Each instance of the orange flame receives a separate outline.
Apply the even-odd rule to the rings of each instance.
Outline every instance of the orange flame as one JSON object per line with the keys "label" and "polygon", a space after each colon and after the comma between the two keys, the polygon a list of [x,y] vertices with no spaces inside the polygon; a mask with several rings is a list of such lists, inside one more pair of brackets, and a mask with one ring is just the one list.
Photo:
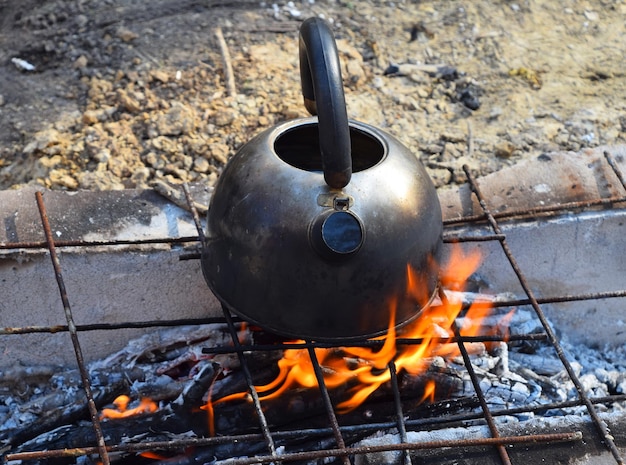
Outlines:
{"label": "orange flame", "polygon": [[436,383],[432,380],[428,380],[424,389],[424,393],[421,402],[423,402],[427,400],[431,403],[434,402],[435,398]]}
{"label": "orange flame", "polygon": [[170,458],[152,451],[145,451],[137,454],[145,458],[162,461],[166,461]]}
{"label": "orange flame", "polygon": [[125,418],[145,413],[152,413],[158,410],[157,404],[148,398],[141,398],[138,406],[131,408],[127,408],[131,400],[129,396],[125,395],[119,395],[113,402],[116,408],[114,409],[106,408],[101,411],[100,419],[114,419]]}
{"label": "orange flame", "polygon": [[[359,347],[349,347],[338,349],[315,348],[315,354],[319,363],[323,367],[324,383],[330,389],[345,385],[355,385],[348,390],[350,398],[341,402],[336,406],[339,413],[347,413],[360,405],[376,390],[392,378],[388,365],[393,361],[399,374],[403,370],[414,375],[422,374],[430,367],[433,356],[452,357],[460,353],[457,343],[451,341],[454,336],[454,322],[463,308],[463,301],[445,298],[444,302],[427,307],[415,321],[400,330],[395,329],[396,301],[390,303],[390,323],[388,333],[379,339],[385,340],[381,348]],[[254,386],[262,400],[268,400],[279,396],[294,386],[310,388],[318,385],[311,359],[306,349],[287,349],[278,364],[279,373],[273,381],[265,385]],[[441,270],[441,284],[449,290],[464,291],[466,281],[478,267],[481,261],[480,252],[465,254],[459,245],[455,245],[447,265]],[[480,334],[482,322],[492,309],[482,303],[468,308],[463,327],[458,330],[462,336],[474,336]],[[425,284],[418,274],[407,265],[407,294],[415,296],[424,295],[423,289]],[[214,402],[210,399],[204,409],[210,413],[212,423],[213,405],[237,399],[249,399],[248,393],[240,392],[220,399]],[[427,384],[420,402],[435,399],[435,382],[431,380]],[[403,338],[421,340],[419,344],[397,345],[396,338],[398,331]]]}

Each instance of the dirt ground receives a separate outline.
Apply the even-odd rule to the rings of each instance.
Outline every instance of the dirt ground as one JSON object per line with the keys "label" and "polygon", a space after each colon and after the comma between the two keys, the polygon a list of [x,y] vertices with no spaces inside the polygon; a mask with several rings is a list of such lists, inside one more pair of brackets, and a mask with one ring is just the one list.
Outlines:
{"label": "dirt ground", "polygon": [[[421,158],[438,187],[463,181],[462,165],[467,164],[477,174],[487,174],[519,160],[555,150],[571,150],[626,141],[626,0],[454,0],[410,1],[306,0],[274,4],[243,0],[0,0],[0,190],[34,183],[57,189],[117,189],[201,181],[213,184],[227,159],[257,132],[280,121],[306,115],[300,96],[297,45],[299,23],[308,16],[322,15],[331,22],[340,48],[349,117],[382,127],[398,137]],[[218,46],[217,29],[222,30],[234,73],[236,92],[232,96],[225,84],[224,55]]]}

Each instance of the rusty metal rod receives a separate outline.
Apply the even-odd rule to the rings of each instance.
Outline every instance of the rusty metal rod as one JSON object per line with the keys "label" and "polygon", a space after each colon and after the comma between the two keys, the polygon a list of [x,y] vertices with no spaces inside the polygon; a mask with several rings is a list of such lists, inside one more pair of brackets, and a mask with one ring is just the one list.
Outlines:
{"label": "rusty metal rod", "polygon": [[[213,318],[170,320],[155,320],[144,322],[131,322],[76,325],[76,332],[158,327],[172,327],[188,325],[211,324],[225,324],[224,318],[214,317]],[[380,347],[384,344],[384,340],[365,340],[361,341],[348,342],[339,347],[336,343],[313,342],[309,343],[285,343],[242,345],[241,349],[245,351],[267,351],[291,349],[305,349],[309,347],[320,348],[361,347]],[[454,337],[448,338],[431,338],[432,342],[444,343],[461,341],[468,342],[488,342],[535,341],[546,340],[547,336],[542,333],[534,333],[505,336],[491,335]],[[69,331],[68,325],[54,325],[52,326],[38,326],[8,327],[0,328],[0,335],[15,335],[37,333],[48,333],[52,334]],[[236,352],[232,347],[208,347],[203,349],[203,353],[211,354]],[[396,338],[396,345],[413,345],[422,343],[424,338]],[[241,322],[241,318],[233,318],[233,322]]]}
{"label": "rusty metal rod", "polygon": [[[311,360],[317,382],[328,417],[333,434],[338,447],[341,449],[345,449],[345,443],[339,426],[337,417],[336,417],[329,393],[324,380],[322,369],[317,358],[314,348],[310,347],[308,349],[309,356]],[[343,456],[343,461],[344,465],[351,465],[347,456]]]}
{"label": "rusty metal rod", "polygon": [[[194,446],[204,446],[217,445],[232,442],[249,442],[263,440],[263,436],[258,433],[250,434],[204,438],[194,438],[178,440],[147,442],[119,445],[112,445],[107,447],[109,452],[137,452],[151,450],[170,450]],[[23,460],[65,456],[72,457],[93,453],[97,453],[97,448],[93,447],[78,448],[46,451],[23,452],[7,455],[7,459]],[[526,407],[508,408],[492,411],[493,416],[514,415],[524,413],[536,413],[542,411],[568,408],[581,405],[580,400],[563,401]],[[443,417],[406,420],[406,425],[421,429],[428,425],[451,423],[480,419],[483,415],[479,412],[462,413]],[[288,439],[303,436],[316,437],[332,434],[331,428],[312,429],[274,432],[273,436],[278,439]],[[341,431],[346,433],[370,430],[377,431],[395,427],[397,422],[385,422],[383,423],[375,423],[340,426]],[[626,394],[610,396],[604,396],[590,399],[594,404],[620,402],[626,402]]]}
{"label": "rusty metal rod", "polygon": [[[332,457],[344,457],[381,452],[411,450],[432,449],[448,447],[450,448],[490,446],[494,445],[502,447],[506,445],[521,444],[547,443],[577,441],[582,439],[582,433],[578,432],[571,433],[539,435],[533,436],[524,436],[460,440],[438,441],[419,443],[409,443],[375,446],[365,446],[294,453],[287,453],[281,456],[284,461],[307,460],[320,459]],[[272,457],[257,456],[252,458],[234,459],[222,462],[229,465],[251,465],[259,463],[268,463],[272,461]]]}
{"label": "rusty metal rod", "polygon": [[193,260],[197,260],[201,259],[201,252],[187,252],[189,253],[184,253],[179,255],[179,260],[182,261]]}
{"label": "rusty metal rod", "polygon": [[[172,238],[134,239],[130,240],[117,239],[115,240],[94,240],[90,241],[80,240],[53,240],[54,247],[89,247],[108,246],[131,245],[158,244],[173,244],[193,242],[198,242],[198,236],[182,236],[184,237]],[[0,250],[5,249],[47,249],[47,241],[26,241],[24,242],[0,242]]]}
{"label": "rusty metal rod", "polygon": [[[404,415],[402,405],[401,397],[398,380],[396,367],[393,360],[388,363],[388,367],[394,400],[394,406],[396,413],[396,424],[399,435],[400,443],[407,443],[408,441]],[[404,465],[412,465],[412,461],[408,450],[405,450],[403,456]]]}
{"label": "rusty metal rod", "polygon": [[[194,446],[204,446],[217,445],[232,442],[250,442],[263,440],[263,436],[258,433],[250,434],[204,438],[195,438],[166,441],[144,442],[129,444],[108,446],[107,451],[112,452],[137,452],[151,450],[170,450]],[[78,448],[46,451],[23,452],[7,455],[7,459],[24,460],[51,457],[73,457],[88,454],[97,453],[97,448],[93,447]],[[450,415],[444,417],[415,419],[406,421],[406,425],[421,429],[426,426],[437,424],[454,423],[482,418],[482,414],[478,412]],[[549,410],[568,408],[581,405],[580,400],[570,400],[570,401],[536,405],[530,408],[522,407],[492,411],[493,416],[512,415]],[[331,428],[312,429],[274,432],[273,436],[278,439],[289,439],[302,436],[315,437],[332,434]],[[370,430],[373,432],[391,428],[397,426],[396,422],[385,422],[344,426],[340,426],[341,431],[346,433]],[[626,394],[611,396],[607,396],[590,399],[594,404],[626,401]]]}
{"label": "rusty metal rod", "polygon": [[[286,350],[291,349],[300,350],[312,348],[339,349],[343,347],[356,347],[379,348],[384,345],[384,340],[381,339],[377,340],[367,340],[363,341],[347,342],[341,345],[335,343],[313,342],[249,345],[241,345],[241,350],[248,351],[267,351]],[[448,338],[440,337],[428,338],[429,341],[440,344],[453,343],[461,341],[470,343],[473,342],[500,342],[523,341],[540,341],[547,340],[546,335],[541,333],[513,335],[508,337],[487,335],[483,336],[462,336],[458,337],[454,336]],[[223,354],[237,352],[231,347],[208,347],[201,350],[205,354]],[[424,342],[424,338],[400,338],[396,339],[396,346],[409,345],[419,345]]]}
{"label": "rusty metal rod", "polygon": [[[428,418],[409,419],[404,423],[413,430],[417,430],[438,425],[442,425],[482,419],[482,412],[471,412]],[[495,417],[516,415],[520,414],[537,413],[553,410],[565,409],[571,407],[582,406],[580,399],[574,400],[522,407],[510,408],[504,408],[497,410],[492,409],[491,414]],[[601,397],[590,399],[595,404],[608,404],[618,402],[626,402],[626,395],[618,395]],[[373,424],[369,428],[380,430],[392,428],[394,424],[390,422],[385,423]],[[356,427],[350,427],[349,432],[358,428]]]}
{"label": "rusty metal rod", "polygon": [[[133,443],[135,444],[114,445],[106,447],[109,452],[137,452],[151,450],[170,450],[194,446],[204,446],[217,445],[232,442],[250,442],[263,440],[263,435],[256,433],[250,434],[204,438],[194,438],[179,440]],[[45,451],[23,452],[12,454],[7,459],[23,460],[65,456],[72,457],[98,452],[96,447]],[[422,429],[426,426],[479,419],[483,417],[480,411],[462,414],[448,415],[444,417],[415,419],[406,421],[407,426]],[[549,410],[568,408],[581,405],[579,400],[571,400],[569,401],[538,405],[528,408],[522,407],[492,411],[493,416],[512,415]],[[332,434],[331,428],[311,429],[287,431],[277,431],[272,434],[277,439],[289,439],[302,436],[315,437]],[[340,426],[341,431],[347,433],[364,431],[369,430],[373,432],[391,428],[397,426],[396,422],[385,422],[344,426]],[[594,404],[626,401],[626,394],[601,397],[590,399]]]}
{"label": "rusty metal rod", "polygon": [[[332,457],[345,457],[352,455],[391,451],[436,449],[442,448],[480,447],[498,445],[533,444],[549,444],[553,443],[578,441],[583,438],[582,433],[578,431],[571,432],[516,436],[507,436],[496,438],[483,438],[431,441],[373,446],[349,447],[306,452],[288,453],[278,456],[284,461],[321,459]],[[205,438],[178,440],[107,446],[108,452],[136,452],[152,450],[168,450],[192,446],[207,446],[228,441],[214,439],[232,439],[228,438]],[[19,460],[33,460],[58,457],[77,457],[97,453],[98,449],[94,447],[11,453],[5,456],[6,461]],[[249,465],[257,463],[267,463],[276,461],[276,456],[256,456],[243,459],[234,459],[225,463],[236,465]],[[246,439],[257,439],[259,435],[245,435]]]}
{"label": "rusty metal rod", "polygon": [[[499,438],[500,436],[497,426],[489,408],[487,402],[480,386],[480,382],[473,367],[467,350],[463,341],[458,341],[458,346],[466,368],[478,399],[485,420],[493,438]],[[503,465],[512,465],[508,454],[504,445],[500,444],[495,446],[497,450]],[[460,338],[460,331],[455,319],[452,324],[452,328],[456,337]],[[440,288],[439,295],[442,302],[446,303],[448,299],[444,292]]]}
{"label": "rusty metal rod", "polygon": [[237,354],[243,374],[253,402],[254,408],[257,414],[262,433],[267,445],[269,451],[274,460],[276,459],[276,447],[270,431],[269,426],[261,405],[259,396],[254,384],[252,376],[244,352],[241,348],[242,346],[230,312],[223,304],[222,307],[224,315],[227,322],[233,344],[236,349]]}
{"label": "rusty metal rod", "polygon": [[[563,303],[588,300],[597,300],[613,298],[622,298],[626,297],[626,290],[617,290],[615,291],[610,291],[572,295],[545,297],[535,297],[534,301],[540,304],[555,303]],[[495,308],[520,306],[525,305],[530,305],[534,302],[530,299],[518,299],[516,300],[512,300],[492,302],[479,302],[481,301],[472,302],[472,305],[481,306],[487,306]]]}
{"label": "rusty metal rod", "polygon": [[107,450],[100,423],[99,424],[98,413],[92,393],[90,379],[85,364],[66,289],[62,274],[59,258],[56,252],[51,229],[44,203],[42,193],[38,191],[35,195],[52,263],[62,302],[67,324],[74,350],[84,390],[87,400],[91,420],[96,437],[99,454],[102,461],[103,465],[109,465],[110,463]]}
{"label": "rusty metal rod", "polygon": [[[134,328],[163,327],[203,324],[227,324],[223,317],[212,317],[210,318],[163,320],[153,320],[141,322],[131,322],[109,323],[76,325],[77,331],[111,330]],[[597,300],[613,298],[626,298],[626,290],[617,290],[604,292],[559,296],[553,296],[535,299],[539,304],[554,303],[563,303],[588,300]],[[53,325],[51,326],[38,326],[8,327],[0,328],[0,335],[36,333],[55,333],[68,331],[68,325]],[[499,336],[479,336],[468,338],[463,336],[462,341],[471,342],[530,340],[544,340],[548,337],[544,334],[530,334],[528,335],[516,335],[506,338]],[[531,299],[516,299],[514,300],[492,301],[474,301],[470,304],[476,307],[497,308],[522,306],[532,304]],[[262,347],[260,350],[272,350],[282,348],[307,348],[306,343],[285,346],[264,346],[244,347],[245,351]],[[381,345],[381,341],[363,341],[346,344],[350,346],[362,346]],[[337,343],[312,343],[312,346],[331,348],[336,347]],[[422,339],[406,339],[398,338],[398,343],[420,343]],[[443,342],[456,342],[457,338],[453,338]],[[235,322],[242,321],[237,317],[232,317]],[[215,350],[231,351],[229,349],[215,348]]]}
{"label": "rusty metal rod", "polygon": [[477,242],[500,241],[506,237],[503,235],[499,235],[493,234],[477,236],[476,235],[468,236],[446,236],[444,233],[443,240],[444,243],[456,243],[473,242]]}
{"label": "rusty metal rod", "polygon": [[[563,203],[558,205],[550,205],[542,207],[534,207],[530,209],[518,210],[513,210],[502,212],[495,212],[491,214],[494,219],[535,219],[539,217],[547,217],[559,215],[567,211],[587,208],[597,206],[604,206],[611,207],[617,203],[626,203],[626,196],[615,196],[607,198]],[[456,225],[468,223],[473,223],[481,221],[488,221],[487,217],[484,213],[465,216],[457,218],[451,218],[443,220],[444,225]]]}
{"label": "rusty metal rod", "polygon": [[[245,442],[249,442],[263,440],[262,434],[252,434],[230,436],[202,438],[194,438],[178,439],[167,441],[148,441],[133,443],[111,445],[107,446],[107,452],[126,452],[131,453],[142,452],[152,450],[172,450],[195,446],[211,446],[223,444],[234,441]],[[61,457],[77,457],[85,455],[90,455],[98,452],[97,447],[79,447],[77,448],[57,449],[40,451],[20,452],[6,454],[6,460],[32,460]]]}
{"label": "rusty metal rod", "polygon": [[[624,461],[606,424],[599,416],[594,405],[587,395],[581,381],[567,358],[559,341],[544,313],[514,256],[505,239],[499,243],[508,260],[531,304],[537,316],[542,324],[550,342],[568,374],[577,392],[580,399],[585,405],[595,427],[618,464],[623,465]],[[470,187],[476,196],[495,234],[502,234],[500,227],[488,208],[478,185],[471,174],[469,167],[465,164],[463,168],[469,181]]]}
{"label": "rusty metal rod", "polygon": [[[93,331],[127,329],[156,327],[173,327],[189,325],[218,324],[226,324],[225,320],[220,317],[209,317],[205,318],[196,318],[169,320],[150,320],[142,322],[99,323],[78,325],[75,325],[77,332]],[[44,326],[32,325],[34,326],[14,327],[8,327],[0,328],[0,335],[39,333],[56,333],[69,331],[68,325],[60,325]],[[240,318],[234,318],[234,322],[241,322]]]}

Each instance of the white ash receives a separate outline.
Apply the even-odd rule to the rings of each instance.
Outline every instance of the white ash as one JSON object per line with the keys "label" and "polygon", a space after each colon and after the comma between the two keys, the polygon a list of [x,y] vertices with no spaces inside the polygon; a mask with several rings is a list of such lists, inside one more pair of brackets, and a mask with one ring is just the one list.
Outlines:
{"label": "white ash", "polygon": [[[492,437],[488,427],[484,425],[447,428],[429,431],[408,431],[406,437],[408,443],[417,443],[443,441],[473,440]],[[586,421],[584,417],[577,415],[566,415],[557,417],[538,417],[533,420],[532,432],[578,431]],[[385,465],[402,464],[402,451],[387,451],[360,455],[355,457],[355,465]],[[380,431],[354,445],[358,447],[367,447],[400,444],[400,437],[397,431]],[[512,417],[507,417],[504,421],[500,418],[498,426],[501,436],[520,436],[520,427],[524,427],[523,423]],[[611,414],[601,413],[599,417],[606,422],[618,420],[619,414],[615,413]],[[532,434],[529,429],[525,434]]]}

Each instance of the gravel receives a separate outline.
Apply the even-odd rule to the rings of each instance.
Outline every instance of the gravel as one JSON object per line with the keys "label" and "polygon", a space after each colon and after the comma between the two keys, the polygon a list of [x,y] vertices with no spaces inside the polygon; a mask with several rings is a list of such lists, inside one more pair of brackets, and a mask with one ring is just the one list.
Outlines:
{"label": "gravel", "polygon": [[[148,11],[129,0],[108,0],[106,9],[95,1],[50,0],[45,2],[2,0],[6,20],[0,24],[0,37],[7,47],[0,54],[0,176],[0,190],[35,184],[58,190],[145,188],[161,183],[201,182],[213,185],[227,160],[253,135],[283,120],[306,116],[299,90],[297,30],[302,19],[317,14],[329,19],[338,40],[349,116],[385,129],[398,137],[422,160],[438,188],[464,182],[463,164],[481,176],[521,160],[555,150],[572,150],[624,142],[626,128],[624,67],[625,2],[605,2],[593,6],[574,0],[565,7],[557,3],[432,1],[415,3],[372,1],[342,2],[309,0],[268,5],[243,0],[221,8],[190,1],[155,0]],[[223,61],[214,33],[217,26],[223,30],[235,75],[237,95],[227,95]]]}

